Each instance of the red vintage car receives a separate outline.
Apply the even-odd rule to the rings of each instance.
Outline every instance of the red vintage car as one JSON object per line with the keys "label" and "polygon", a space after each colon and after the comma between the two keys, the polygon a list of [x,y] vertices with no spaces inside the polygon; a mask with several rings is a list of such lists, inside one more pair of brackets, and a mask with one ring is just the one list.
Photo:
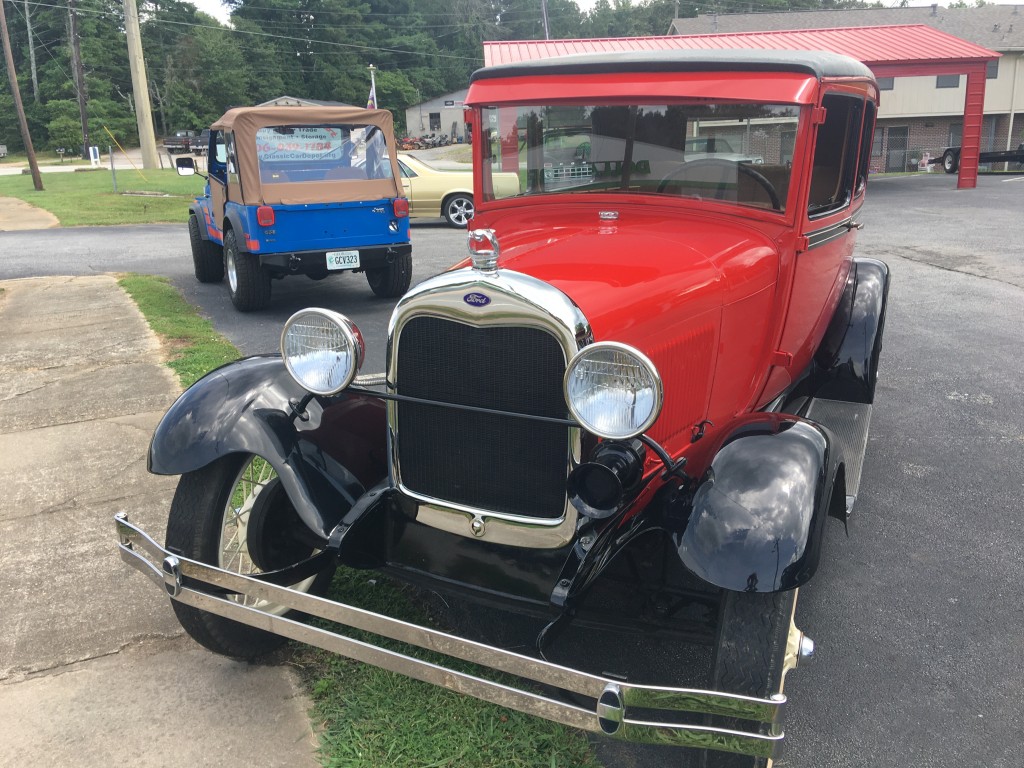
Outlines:
{"label": "red vintage car", "polygon": [[[156,430],[149,459],[152,472],[181,475],[163,547],[121,516],[117,522],[123,558],[164,584],[189,635],[213,651],[251,659],[292,637],[456,690],[614,738],[706,750],[706,765],[765,765],[782,739],[783,677],[814,649],[793,623],[797,594],[819,567],[827,517],[845,523],[857,495],[877,374],[889,277],[884,263],[854,257],[879,93],[870,72],[857,61],[827,53],[703,51],[593,55],[486,68],[475,73],[466,101],[474,142],[476,216],[469,232],[469,258],[404,295],[389,322],[387,375],[359,378],[364,340],[349,319],[323,308],[299,311],[283,328],[281,354],[242,360],[211,373],[182,395]],[[373,569],[507,611],[537,626],[535,654],[407,623],[315,597],[338,564]],[[286,619],[297,610],[520,676],[522,688],[431,665]],[[595,637],[607,630],[645,637],[664,632],[696,650],[656,664],[630,640],[599,654]],[[499,172],[519,174],[519,190],[499,192],[491,182]]]}

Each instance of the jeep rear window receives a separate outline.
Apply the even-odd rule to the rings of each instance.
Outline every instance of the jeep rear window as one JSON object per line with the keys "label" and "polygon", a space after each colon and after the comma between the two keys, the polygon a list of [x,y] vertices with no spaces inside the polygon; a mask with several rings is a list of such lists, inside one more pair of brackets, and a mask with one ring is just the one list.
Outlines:
{"label": "jeep rear window", "polygon": [[256,148],[261,184],[359,180],[370,178],[386,178],[379,159],[384,153],[383,141],[378,129],[362,125],[324,124],[320,125],[293,125],[271,126],[258,129],[256,136]]}
{"label": "jeep rear window", "polygon": [[483,174],[485,198],[494,200],[515,193],[490,183],[494,174],[513,172],[519,175],[519,196],[588,193],[652,194],[707,200],[784,211],[790,186],[792,143],[800,112],[795,105],[695,101],[656,105],[529,105],[485,107],[482,111],[485,165],[491,172]]}

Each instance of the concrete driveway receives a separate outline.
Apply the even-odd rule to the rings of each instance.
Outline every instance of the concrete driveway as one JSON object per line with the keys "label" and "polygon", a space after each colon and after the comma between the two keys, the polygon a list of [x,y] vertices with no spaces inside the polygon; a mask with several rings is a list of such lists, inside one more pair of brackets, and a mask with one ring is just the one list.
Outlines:
{"label": "concrete driveway", "polygon": [[304,697],[292,672],[285,666],[253,666],[209,654],[184,637],[167,602],[122,564],[114,547],[113,513],[124,510],[161,538],[175,479],[150,475],[146,470],[146,449],[155,424],[180,389],[163,362],[159,344],[135,306],[111,276],[0,280],[0,452],[4,491],[0,498],[0,707],[0,765],[41,768],[57,765],[103,768],[124,763],[140,766],[313,766],[315,746]]}

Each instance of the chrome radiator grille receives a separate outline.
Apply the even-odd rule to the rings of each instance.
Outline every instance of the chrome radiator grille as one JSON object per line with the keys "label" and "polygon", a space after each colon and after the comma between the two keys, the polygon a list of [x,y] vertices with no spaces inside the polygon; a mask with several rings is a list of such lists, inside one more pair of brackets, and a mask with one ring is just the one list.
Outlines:
{"label": "chrome radiator grille", "polygon": [[[557,519],[563,514],[569,445],[568,427],[525,419],[401,401],[397,407],[397,451],[401,482],[407,489],[423,496],[480,510],[545,519]],[[398,340],[396,381],[398,394],[455,404],[558,418],[568,418],[561,387],[566,358],[556,338],[540,329],[514,326],[477,327],[433,317],[415,317],[405,324]]]}

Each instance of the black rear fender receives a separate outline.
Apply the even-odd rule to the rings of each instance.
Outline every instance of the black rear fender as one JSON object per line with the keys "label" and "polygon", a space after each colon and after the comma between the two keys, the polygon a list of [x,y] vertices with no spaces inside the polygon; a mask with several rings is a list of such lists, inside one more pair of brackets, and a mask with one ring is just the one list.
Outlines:
{"label": "black rear fender", "polygon": [[161,420],[151,442],[148,460],[149,471],[158,474],[179,474],[195,471],[232,452],[260,455],[275,468],[302,521],[325,542],[336,523],[367,488],[371,488],[387,476],[386,411],[383,401],[363,393],[311,398],[300,415],[295,411],[308,393],[291,378],[279,356],[261,356],[240,360],[211,372],[183,393]]}
{"label": "black rear fender", "polygon": [[822,426],[788,416],[760,415],[731,433],[718,451],[696,489],[684,527],[673,536],[680,559],[690,571],[708,583],[733,591],[773,592],[798,588],[812,577],[818,565],[824,526],[835,491],[843,495],[841,470],[831,436]]}

